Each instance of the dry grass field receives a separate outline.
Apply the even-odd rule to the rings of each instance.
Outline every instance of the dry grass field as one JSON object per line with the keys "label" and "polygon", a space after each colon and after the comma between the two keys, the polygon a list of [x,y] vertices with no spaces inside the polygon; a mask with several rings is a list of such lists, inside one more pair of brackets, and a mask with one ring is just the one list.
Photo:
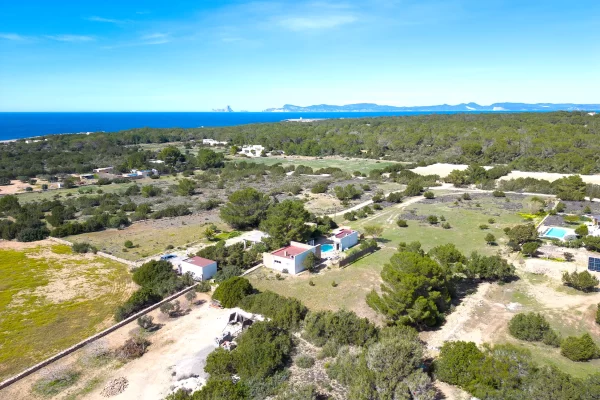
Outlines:
{"label": "dry grass field", "polygon": [[20,371],[63,349],[68,347],[112,324],[114,309],[136,289],[125,265],[91,254],[79,255],[73,254],[69,246],[58,245],[50,241],[31,243],[0,242],[0,316],[0,380]]}

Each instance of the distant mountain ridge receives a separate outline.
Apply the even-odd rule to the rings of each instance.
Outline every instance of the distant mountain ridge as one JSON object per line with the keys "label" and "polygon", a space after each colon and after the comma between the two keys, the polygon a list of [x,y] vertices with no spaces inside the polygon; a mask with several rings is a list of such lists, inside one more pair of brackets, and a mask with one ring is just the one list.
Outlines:
{"label": "distant mountain ridge", "polygon": [[447,104],[428,106],[401,107],[384,105],[380,105],[372,103],[363,103],[344,105],[340,106],[323,104],[304,107],[287,104],[280,108],[269,108],[264,110],[264,112],[382,112],[427,111],[535,111],[587,111],[600,110],[600,104],[544,103],[531,104],[523,103],[496,103],[486,106],[482,106],[476,103],[471,102],[454,105]]}

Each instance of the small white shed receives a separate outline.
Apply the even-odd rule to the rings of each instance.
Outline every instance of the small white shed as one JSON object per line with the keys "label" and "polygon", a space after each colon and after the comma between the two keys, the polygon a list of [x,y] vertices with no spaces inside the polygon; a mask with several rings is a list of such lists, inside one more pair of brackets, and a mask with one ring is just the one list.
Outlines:
{"label": "small white shed", "polygon": [[190,272],[195,280],[202,281],[210,279],[216,274],[217,270],[217,262],[215,261],[204,258],[197,256],[180,261],[178,267],[179,273],[184,274]]}

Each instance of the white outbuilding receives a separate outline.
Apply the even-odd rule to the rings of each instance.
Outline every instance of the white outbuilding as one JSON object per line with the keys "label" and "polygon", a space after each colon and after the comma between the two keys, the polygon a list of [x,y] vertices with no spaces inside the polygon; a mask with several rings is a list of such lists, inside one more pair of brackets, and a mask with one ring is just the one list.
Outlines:
{"label": "white outbuilding", "polygon": [[217,270],[217,262],[215,261],[204,258],[197,256],[190,258],[180,261],[178,265],[178,269],[180,274],[184,274],[190,272],[195,280],[200,281],[209,280],[216,274]]}

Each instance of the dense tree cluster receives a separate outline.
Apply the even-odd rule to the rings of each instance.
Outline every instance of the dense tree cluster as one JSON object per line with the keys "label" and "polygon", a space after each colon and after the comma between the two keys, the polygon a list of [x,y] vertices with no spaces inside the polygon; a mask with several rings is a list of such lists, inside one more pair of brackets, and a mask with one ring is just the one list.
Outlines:
{"label": "dense tree cluster", "polygon": [[430,250],[428,254],[423,251],[419,242],[399,243],[398,251],[383,268],[381,275],[383,282],[379,293],[374,290],[367,295],[367,304],[372,308],[386,317],[390,324],[411,325],[419,329],[434,327],[443,321],[444,315],[450,308],[451,300],[455,296],[457,280],[462,278],[495,281],[508,281],[514,277],[515,267],[499,256],[482,256],[474,251],[468,259],[452,244],[440,245]]}
{"label": "dense tree cluster", "polygon": [[507,399],[571,400],[592,400],[600,397],[600,374],[593,374],[584,379],[578,379],[563,372],[554,367],[541,367],[531,360],[531,355],[528,351],[509,345],[486,346],[482,351],[472,342],[459,342],[446,342],[442,347],[434,365],[435,376],[440,380],[447,383],[459,386],[477,398],[484,400]]}
{"label": "dense tree cluster", "polygon": [[165,297],[176,292],[192,282],[185,279],[188,277],[179,277],[170,262],[162,260],[158,261],[152,260],[135,269],[132,277],[134,282],[140,286],[140,289],[133,293],[127,301],[116,310],[115,315],[115,320],[120,321],[153,304],[157,303]]}
{"label": "dense tree cluster", "polygon": [[[185,168],[189,167],[212,168],[220,165],[220,157],[203,151],[196,156],[190,153],[184,154],[174,146],[167,146],[158,154],[140,149],[137,145],[145,143],[161,143],[184,142],[195,145],[197,140],[208,138],[226,141],[238,146],[250,143],[263,145],[268,150],[283,150],[287,154],[314,156],[340,155],[376,158],[386,156],[400,160],[488,165],[493,164],[508,164],[513,169],[570,173],[589,173],[598,172],[600,122],[582,112],[555,112],[551,113],[477,114],[431,115],[328,120],[302,124],[276,123],[213,128],[177,129],[159,129],[143,128],[107,134],[101,132],[88,134],[46,136],[40,142],[26,143],[23,139],[0,146],[0,177],[13,179],[18,176],[33,177],[39,175],[78,172],[89,172],[92,168],[113,165],[122,170],[147,167],[150,159],[157,157],[165,162],[165,168]],[[503,173],[500,169],[494,176]]]}

